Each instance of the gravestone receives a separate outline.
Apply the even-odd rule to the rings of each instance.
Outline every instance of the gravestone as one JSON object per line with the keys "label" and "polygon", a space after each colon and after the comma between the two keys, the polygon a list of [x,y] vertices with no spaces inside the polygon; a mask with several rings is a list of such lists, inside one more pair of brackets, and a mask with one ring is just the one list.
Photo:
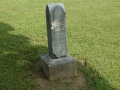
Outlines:
{"label": "gravestone", "polygon": [[50,80],[61,79],[66,77],[70,77],[76,75],[77,75],[76,64],[76,60],[71,56],[67,53],[67,43],[66,26],[66,14],[64,6],[62,3],[51,3],[53,4],[48,4],[46,7],[46,16],[47,30],[48,44],[49,54],[43,55],[41,55],[41,65],[44,72],[48,78]]}
{"label": "gravestone", "polygon": [[64,5],[60,3],[61,4],[49,4],[46,8],[46,15],[47,25],[48,41],[49,55],[53,58],[58,58],[67,56],[67,44],[66,40],[67,42],[66,37],[66,23],[65,12]]}

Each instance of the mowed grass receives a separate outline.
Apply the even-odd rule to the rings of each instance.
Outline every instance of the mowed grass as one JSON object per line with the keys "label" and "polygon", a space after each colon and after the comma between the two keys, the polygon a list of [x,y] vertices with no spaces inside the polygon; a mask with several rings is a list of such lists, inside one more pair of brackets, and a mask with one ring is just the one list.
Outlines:
{"label": "mowed grass", "polygon": [[[120,90],[120,1],[118,0],[59,0],[16,0],[1,0],[0,3],[0,90],[81,90],[85,89],[88,90]],[[68,53],[72,55],[77,61],[77,66],[78,76],[72,78],[72,81],[68,82],[61,82],[60,80],[54,81],[48,81],[44,76],[38,75],[36,80],[35,72],[38,72],[41,67],[40,62],[40,55],[49,53],[48,52],[47,39],[46,24],[45,9],[47,4],[51,3],[54,2],[60,2],[64,3],[66,10],[67,29],[68,45]],[[81,86],[81,79],[76,80],[78,79],[82,72],[85,78],[85,85]]]}

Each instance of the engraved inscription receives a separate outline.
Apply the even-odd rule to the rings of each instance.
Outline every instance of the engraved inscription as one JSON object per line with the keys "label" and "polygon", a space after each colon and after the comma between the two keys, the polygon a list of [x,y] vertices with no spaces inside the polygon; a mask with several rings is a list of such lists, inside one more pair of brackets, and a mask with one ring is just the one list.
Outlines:
{"label": "engraved inscription", "polygon": [[61,23],[57,22],[54,22],[53,24],[53,28],[54,26],[53,31],[54,33],[52,35],[53,45],[56,46],[59,44],[66,44],[66,33],[64,25],[64,24],[63,20]]}
{"label": "engraved inscription", "polygon": [[52,29],[54,29],[58,31],[59,30],[64,30],[65,29],[64,25],[65,25],[64,21],[58,22],[60,21],[54,21],[52,24]]}

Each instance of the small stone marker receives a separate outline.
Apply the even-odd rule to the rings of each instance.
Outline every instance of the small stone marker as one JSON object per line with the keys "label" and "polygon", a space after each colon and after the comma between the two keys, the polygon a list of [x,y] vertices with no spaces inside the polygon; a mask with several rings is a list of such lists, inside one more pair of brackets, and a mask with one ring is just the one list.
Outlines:
{"label": "small stone marker", "polygon": [[66,77],[70,77],[76,75],[77,75],[76,64],[76,60],[74,58],[67,54],[67,42],[66,38],[67,40],[66,31],[66,15],[64,5],[61,3],[51,3],[53,4],[48,4],[46,7],[46,15],[47,29],[48,45],[49,50],[49,54],[43,55],[41,55],[41,65],[44,72],[48,78],[50,80],[61,79]]}

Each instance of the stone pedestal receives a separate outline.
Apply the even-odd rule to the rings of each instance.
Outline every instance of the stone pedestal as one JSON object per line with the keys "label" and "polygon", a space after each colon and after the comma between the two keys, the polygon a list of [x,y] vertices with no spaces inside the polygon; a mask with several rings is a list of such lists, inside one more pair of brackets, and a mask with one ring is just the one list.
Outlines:
{"label": "stone pedestal", "polygon": [[77,75],[76,66],[76,60],[72,57],[69,55],[68,55],[65,57],[57,59],[52,59],[47,53],[46,55],[42,55],[40,56],[41,60],[41,65],[44,72],[48,78],[50,80],[63,79],[61,78],[69,77]]}

